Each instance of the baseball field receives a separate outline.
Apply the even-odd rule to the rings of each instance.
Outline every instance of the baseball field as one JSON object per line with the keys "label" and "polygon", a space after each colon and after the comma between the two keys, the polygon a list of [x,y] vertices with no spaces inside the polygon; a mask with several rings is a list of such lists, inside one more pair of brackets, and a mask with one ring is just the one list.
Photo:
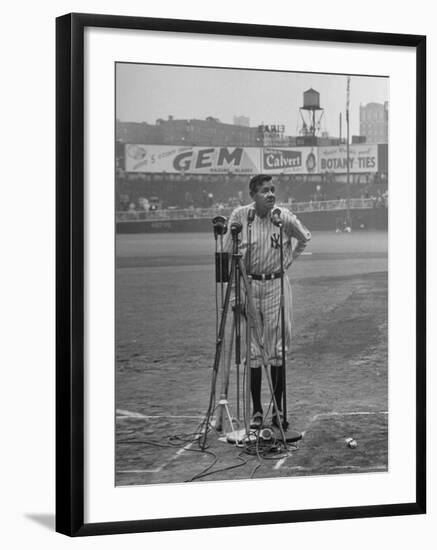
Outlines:
{"label": "baseball field", "polygon": [[[304,434],[303,439],[285,452],[271,445],[251,446],[250,451],[230,443],[212,428],[207,435],[207,447],[202,451],[195,436],[208,408],[216,337],[216,290],[214,267],[215,242],[212,233],[118,235],[116,241],[116,486],[293,476],[326,475],[386,471],[388,467],[388,352],[387,348],[388,252],[387,233],[364,231],[351,233],[315,232],[306,252],[288,270],[293,290],[293,347],[287,358],[287,395],[289,419],[292,427]],[[236,373],[232,365],[229,392],[230,416],[236,417]],[[263,399],[265,412],[270,406],[270,396],[264,380]],[[349,448],[344,441],[350,437],[356,440],[357,448]],[[217,391],[222,385],[219,372]]]}

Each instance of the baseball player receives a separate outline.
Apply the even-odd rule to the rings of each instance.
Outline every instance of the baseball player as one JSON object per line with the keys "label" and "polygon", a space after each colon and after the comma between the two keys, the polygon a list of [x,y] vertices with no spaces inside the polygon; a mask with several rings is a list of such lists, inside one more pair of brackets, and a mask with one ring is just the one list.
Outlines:
{"label": "baseball player", "polygon": [[[234,209],[228,223],[229,227],[235,222],[242,223],[242,230],[239,236],[239,249],[243,257],[251,283],[251,289],[263,333],[264,346],[268,359],[276,403],[280,409],[283,395],[283,376],[280,301],[281,296],[280,229],[272,222],[272,212],[275,205],[275,190],[271,176],[261,174],[250,178],[249,189],[253,203]],[[280,211],[280,218],[283,225],[284,298],[285,310],[285,349],[290,349],[292,325],[292,294],[289,279],[285,273],[295,259],[302,253],[311,237],[310,233],[295,216],[286,208],[275,209],[276,216]],[[251,352],[251,375],[250,379],[253,410],[250,427],[257,429],[261,428],[263,423],[263,410],[261,402],[262,358],[260,350],[252,331]],[[273,424],[278,427],[280,422],[286,430],[286,422],[280,410],[279,417],[274,411],[272,419]],[[225,236],[224,247],[227,252],[232,251],[232,240],[228,232]],[[248,221],[251,222],[251,246],[248,250]],[[293,248],[293,239],[297,241]]]}

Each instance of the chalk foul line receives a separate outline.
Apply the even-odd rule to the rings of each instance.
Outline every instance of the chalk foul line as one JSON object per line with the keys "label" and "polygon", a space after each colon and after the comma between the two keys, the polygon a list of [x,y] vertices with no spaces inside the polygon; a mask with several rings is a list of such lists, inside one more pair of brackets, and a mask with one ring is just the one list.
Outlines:
{"label": "chalk foul line", "polygon": [[136,419],[196,419],[200,419],[204,416],[194,415],[146,415],[139,413],[120,409],[116,410],[117,419],[123,419],[127,418]]}
{"label": "chalk foul line", "polygon": [[323,418],[328,418],[338,416],[348,416],[371,415],[388,415],[388,411],[347,411],[343,412],[320,413],[313,416],[310,422],[314,422],[316,420]]}
{"label": "chalk foul line", "polygon": [[178,458],[185,452],[190,450],[190,449],[197,441],[201,437],[199,436],[179,450],[169,459],[161,464],[161,465],[154,469],[129,470],[121,470],[116,473],[122,474],[137,473],[135,474],[142,473],[158,473],[160,472]]}

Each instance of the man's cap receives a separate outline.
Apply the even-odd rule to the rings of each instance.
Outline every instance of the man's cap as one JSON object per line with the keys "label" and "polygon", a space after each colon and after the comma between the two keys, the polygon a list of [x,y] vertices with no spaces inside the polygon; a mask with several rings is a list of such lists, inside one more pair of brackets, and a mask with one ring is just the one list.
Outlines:
{"label": "man's cap", "polygon": [[272,176],[265,174],[260,174],[251,178],[249,184],[249,188],[251,193],[255,193],[257,191],[258,187],[262,185],[264,182],[272,180]]}

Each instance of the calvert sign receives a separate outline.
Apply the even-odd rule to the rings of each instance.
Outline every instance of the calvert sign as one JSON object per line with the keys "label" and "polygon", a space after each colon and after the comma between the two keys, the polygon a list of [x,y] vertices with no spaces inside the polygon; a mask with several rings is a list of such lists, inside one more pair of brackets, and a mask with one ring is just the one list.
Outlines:
{"label": "calvert sign", "polygon": [[[349,147],[349,171],[352,173],[359,173],[376,172],[378,169],[378,149],[377,145],[353,145]],[[324,147],[318,147],[319,167],[319,173],[327,172],[346,173],[348,164],[347,155],[347,148],[344,146]]]}
{"label": "calvert sign", "polygon": [[293,148],[271,147],[267,147],[262,150],[262,166],[263,172],[272,174],[289,173],[314,173],[317,168],[317,152],[316,148],[306,147]]}
{"label": "calvert sign", "polygon": [[140,145],[125,144],[125,171],[130,172],[152,172],[208,174],[232,172],[238,174],[251,174],[259,172],[260,148],[228,147],[196,147],[174,146]]}

